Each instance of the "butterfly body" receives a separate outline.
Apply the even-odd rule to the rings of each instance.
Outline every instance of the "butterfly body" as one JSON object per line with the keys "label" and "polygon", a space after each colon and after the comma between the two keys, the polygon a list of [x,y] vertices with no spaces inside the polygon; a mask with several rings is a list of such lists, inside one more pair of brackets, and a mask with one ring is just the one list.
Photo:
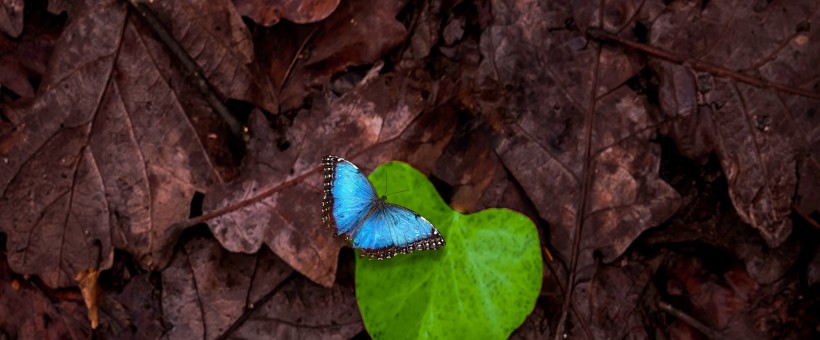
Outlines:
{"label": "butterfly body", "polygon": [[333,229],[335,236],[343,235],[348,239],[353,241],[353,247],[361,249],[361,256],[382,259],[419,250],[437,249],[445,245],[444,239],[430,222],[418,214],[406,208],[386,202],[386,196],[378,196],[374,187],[355,165],[338,156],[325,156],[323,160],[324,186],[323,213],[323,222],[328,228]]}

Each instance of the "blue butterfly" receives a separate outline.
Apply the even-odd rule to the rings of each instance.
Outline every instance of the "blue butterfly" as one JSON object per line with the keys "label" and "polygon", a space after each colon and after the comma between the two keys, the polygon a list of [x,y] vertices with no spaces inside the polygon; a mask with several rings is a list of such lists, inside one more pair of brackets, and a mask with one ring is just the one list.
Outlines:
{"label": "blue butterfly", "polygon": [[430,222],[418,214],[406,208],[386,202],[386,196],[379,197],[374,187],[356,166],[341,157],[333,156],[326,156],[322,159],[324,176],[323,222],[327,227],[335,230],[335,236],[344,234],[348,240],[352,239],[354,248],[359,248],[363,257],[369,255],[370,260],[375,257],[379,259],[390,258],[400,253],[404,254],[418,250],[435,250],[445,245],[444,239]]}

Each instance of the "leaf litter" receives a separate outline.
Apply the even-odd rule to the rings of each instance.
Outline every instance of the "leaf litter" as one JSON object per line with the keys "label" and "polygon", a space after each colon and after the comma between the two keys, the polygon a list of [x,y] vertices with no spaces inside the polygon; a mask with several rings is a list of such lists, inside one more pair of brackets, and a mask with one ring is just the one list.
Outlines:
{"label": "leaf litter", "polygon": [[[219,98],[243,104],[231,106],[251,130],[244,159],[231,143],[228,132],[144,22],[122,2],[62,3],[26,4],[24,18],[18,1],[0,7],[0,86],[0,229],[3,235],[4,307],[28,300],[26,310],[57,322],[33,324],[30,319],[7,318],[2,330],[13,337],[89,337],[93,329],[74,275],[89,268],[99,268],[100,335],[154,338],[164,334],[213,338],[221,336],[350,337],[364,331],[351,287],[352,261],[319,222],[319,159],[325,154],[341,154],[370,170],[387,160],[404,160],[429,175],[448,204],[463,213],[504,206],[525,213],[536,222],[546,256],[543,288],[535,310],[512,337],[653,337],[656,333],[719,337],[810,337],[817,321],[817,272],[820,154],[817,28],[818,4],[813,1],[770,2],[558,1],[392,2],[380,10],[357,1],[314,1],[315,6],[284,13],[285,1],[156,2],[152,7],[177,41],[198,63]],[[209,230],[188,227],[205,222]]]}

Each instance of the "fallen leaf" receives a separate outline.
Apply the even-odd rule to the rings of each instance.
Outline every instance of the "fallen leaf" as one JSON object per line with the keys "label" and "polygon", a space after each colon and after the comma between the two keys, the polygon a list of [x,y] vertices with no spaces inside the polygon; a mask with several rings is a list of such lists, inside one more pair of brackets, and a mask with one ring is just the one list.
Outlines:
{"label": "fallen leaf", "polygon": [[[109,1],[90,5],[75,3],[71,9],[71,19],[57,42],[38,96],[30,104],[22,103],[11,108],[8,115],[17,128],[0,138],[0,151],[4,164],[0,169],[0,211],[7,219],[1,229],[9,235],[9,261],[16,272],[39,275],[50,288],[74,285],[73,274],[99,263],[100,271],[110,268],[114,247],[128,251],[147,269],[161,268],[170,259],[179,230],[171,226],[188,218],[190,204],[196,192],[205,192],[210,184],[224,180],[222,173],[231,173],[232,166],[210,156],[202,141],[215,130],[225,135],[227,130],[173,64],[163,47],[137,17],[128,14],[125,2]],[[161,18],[168,12],[176,16],[173,21],[187,24],[171,26],[172,33],[182,36],[181,42],[202,66],[215,88],[225,94],[248,100],[259,99],[261,106],[276,106],[264,97],[254,97],[252,48],[247,31],[235,12],[220,10],[226,3],[205,6],[202,2],[158,9]]]}
{"label": "fallen leaf", "polygon": [[476,84],[509,88],[509,111],[496,126],[501,126],[504,137],[495,149],[504,165],[522,186],[541,216],[552,225],[551,242],[565,261],[574,263],[576,255],[578,270],[593,264],[593,252],[601,252],[604,261],[613,261],[645,230],[663,222],[675,212],[679,204],[679,195],[658,176],[660,147],[649,142],[656,136],[656,126],[662,122],[648,112],[646,98],[627,87],[625,83],[641,69],[638,60],[614,48],[588,41],[582,33],[564,28],[573,13],[563,2],[540,4],[510,1],[492,2],[494,24],[486,28],[481,39],[481,52],[485,57],[480,66]]}
{"label": "fallen leaf", "polygon": [[161,287],[159,287],[158,273],[142,273],[132,277],[110,277],[109,283],[122,283],[126,285],[120,291],[107,287],[103,287],[104,291],[103,299],[100,305],[101,315],[100,327],[96,330],[98,334],[119,339],[158,339],[167,331],[162,323]]}
{"label": "fallen leaf", "polygon": [[[6,35],[0,35],[0,85],[4,86],[22,98],[33,98],[39,84],[39,80],[43,77],[55,43],[63,29],[65,19],[45,13],[38,4],[30,4],[23,31],[13,38]],[[20,13],[21,24],[23,17]]]}
{"label": "fallen leaf", "polygon": [[[772,248],[782,244],[791,233],[792,223],[789,217],[797,190],[799,197],[808,198],[801,202],[806,213],[820,210],[820,203],[815,194],[820,170],[820,120],[814,113],[820,104],[819,100],[741,83],[737,77],[721,76],[710,70],[658,61],[652,64],[661,76],[660,103],[667,115],[676,118],[673,135],[686,156],[698,159],[716,151],[729,182],[729,192],[736,210],[743,220],[757,229]],[[812,44],[801,41],[817,41],[820,37],[817,30],[801,29],[801,23],[817,20],[820,10],[815,0],[755,4],[735,1],[710,3],[703,6],[672,6],[651,21],[652,33],[647,43],[670,52],[683,59],[709,63],[756,76],[770,82],[808,89],[817,89],[817,65],[820,55]]]}
{"label": "fallen leaf", "polygon": [[711,246],[731,254],[744,263],[746,272],[757,282],[762,285],[772,284],[783,278],[793,267],[803,249],[811,246],[799,238],[791,238],[781,247],[770,249],[760,234],[743,222],[732,204],[728,193],[728,185],[722,176],[718,162],[713,160],[702,166],[700,174],[689,174],[677,186],[678,190],[685,199],[679,211],[663,230],[649,233],[645,240],[647,245],[658,247],[671,244],[684,244],[696,242]]}
{"label": "fallen leaf", "polygon": [[7,0],[0,3],[0,31],[12,37],[17,37],[22,33],[24,24],[24,17],[23,13],[24,9],[24,0]]}
{"label": "fallen leaf", "polygon": [[91,337],[92,333],[87,316],[87,311],[79,298],[72,300],[53,299],[31,283],[11,273],[9,269],[5,252],[0,252],[0,316],[0,329],[4,336],[15,339],[60,339],[64,338],[79,339],[86,339]]}
{"label": "fallen leaf", "polygon": [[342,262],[337,279],[332,288],[322,287],[297,274],[276,293],[268,303],[260,306],[232,335],[238,338],[261,338],[273,335],[277,338],[330,338],[349,339],[365,330],[357,306],[350,257],[346,257]]}
{"label": "fallen leaf", "polygon": [[[395,18],[404,6],[404,1],[386,1],[380,6],[372,6],[371,2],[360,0],[343,1],[334,12],[318,26],[279,25],[261,34],[256,40],[264,43],[257,53],[266,67],[270,77],[278,87],[281,110],[286,111],[301,107],[312,88],[324,86],[334,74],[350,67],[376,63],[406,38],[407,32],[405,26]],[[267,41],[275,41],[271,45]]]}
{"label": "fallen leaf", "polygon": [[599,267],[591,281],[580,283],[576,289],[577,294],[573,294],[573,304],[578,313],[584,320],[572,322],[573,327],[567,330],[571,334],[581,337],[589,335],[596,339],[627,338],[646,338],[651,337],[644,325],[643,305],[647,286],[650,280],[650,269],[645,264],[624,259],[621,264]]}
{"label": "fallen leaf", "polygon": [[316,22],[324,19],[330,15],[336,9],[340,2],[340,0],[260,0],[234,0],[233,2],[239,14],[243,16],[251,18],[254,22],[264,26],[269,26],[277,24],[282,18],[296,23],[302,24]]}
{"label": "fallen leaf", "polygon": [[[151,7],[188,54],[192,56],[203,71],[205,77],[214,88],[225,97],[243,100],[250,102],[270,112],[277,112],[279,103],[275,97],[274,87],[257,63],[251,36],[232,3],[228,0],[212,1],[198,0],[185,2],[167,1],[155,1],[150,3]],[[165,48],[158,45],[147,51],[152,54],[165,53]]]}
{"label": "fallen leaf", "polygon": [[75,279],[78,283],[86,307],[88,311],[88,318],[90,321],[92,329],[96,329],[99,324],[99,315],[98,300],[100,293],[100,289],[98,280],[99,278],[99,272],[90,267],[89,269],[79,272],[75,275]]}
{"label": "fallen leaf", "polygon": [[[234,337],[258,337],[263,335],[280,334],[287,338],[315,337],[324,334],[347,334],[351,336],[359,332],[362,326],[356,308],[351,282],[344,286],[338,285],[331,289],[322,288],[304,279],[289,279],[293,270],[270,252],[263,250],[254,255],[228,253],[213,240],[197,237],[185,243],[181,252],[177,253],[171,264],[162,274],[163,288],[162,296],[164,317],[170,328],[166,335],[171,337],[211,339],[221,335],[249,309],[254,309],[248,319],[242,321],[229,336]],[[259,301],[270,292],[274,294],[270,301]]]}

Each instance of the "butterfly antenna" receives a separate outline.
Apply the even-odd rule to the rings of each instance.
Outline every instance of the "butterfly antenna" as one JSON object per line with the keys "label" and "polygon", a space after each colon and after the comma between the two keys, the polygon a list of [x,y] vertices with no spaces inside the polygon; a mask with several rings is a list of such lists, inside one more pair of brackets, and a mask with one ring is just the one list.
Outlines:
{"label": "butterfly antenna", "polygon": [[404,189],[406,190],[402,190],[395,192],[387,194],[384,196],[388,196],[404,192],[411,191],[408,189]]}

